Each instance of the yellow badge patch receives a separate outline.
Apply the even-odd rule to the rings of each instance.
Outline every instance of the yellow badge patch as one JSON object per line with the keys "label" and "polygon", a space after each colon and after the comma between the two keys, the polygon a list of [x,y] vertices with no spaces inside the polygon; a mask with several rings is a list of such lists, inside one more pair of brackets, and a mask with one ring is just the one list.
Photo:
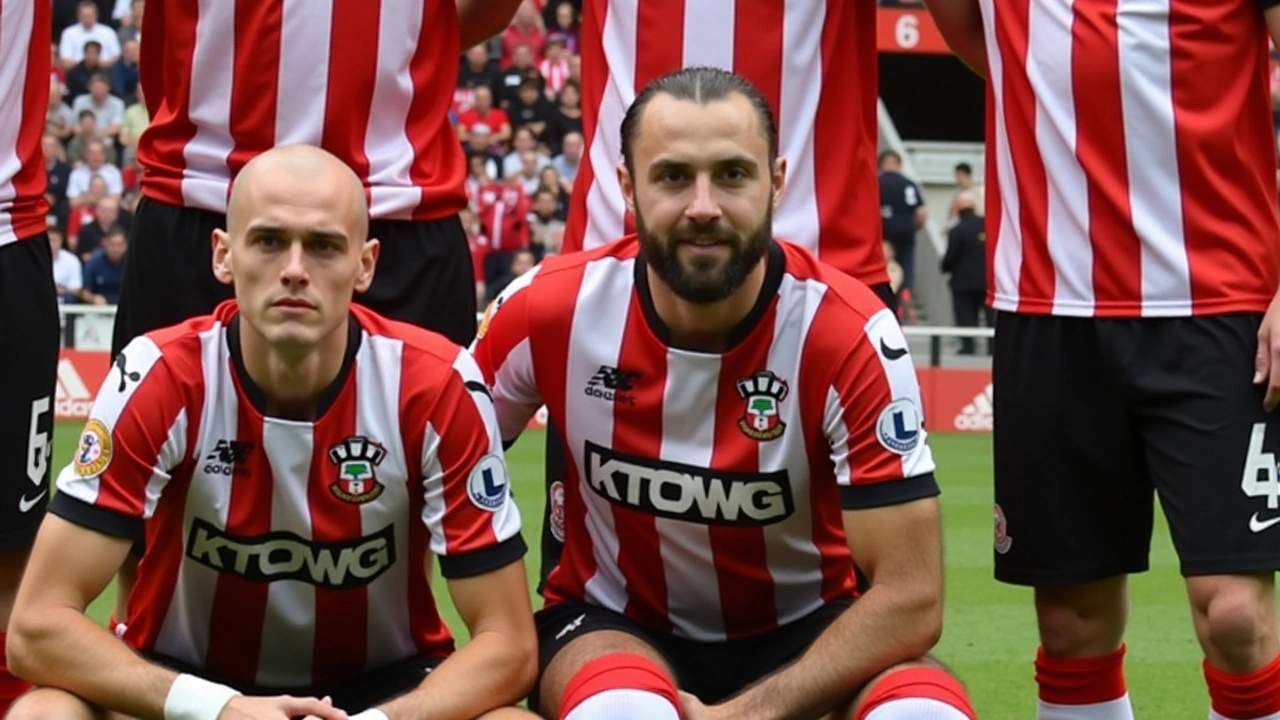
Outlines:
{"label": "yellow badge patch", "polygon": [[77,475],[87,478],[97,476],[107,468],[112,456],[112,443],[110,434],[105,426],[100,420],[92,419],[86,425],[82,433],[74,461],[75,468]]}
{"label": "yellow badge patch", "polygon": [[478,327],[476,335],[477,340],[483,338],[487,331],[493,313],[498,303],[497,299],[489,304],[486,308]]}

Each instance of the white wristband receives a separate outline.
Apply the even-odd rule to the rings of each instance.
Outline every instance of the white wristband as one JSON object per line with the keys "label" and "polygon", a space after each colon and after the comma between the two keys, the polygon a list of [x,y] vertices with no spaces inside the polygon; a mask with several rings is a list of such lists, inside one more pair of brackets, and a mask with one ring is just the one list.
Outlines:
{"label": "white wristband", "polygon": [[217,720],[222,710],[231,699],[241,694],[232,688],[205,680],[189,674],[179,674],[171,686],[165,702],[163,712],[165,720]]}
{"label": "white wristband", "polygon": [[372,708],[352,716],[351,715],[349,720],[389,720],[388,716],[380,710]]}

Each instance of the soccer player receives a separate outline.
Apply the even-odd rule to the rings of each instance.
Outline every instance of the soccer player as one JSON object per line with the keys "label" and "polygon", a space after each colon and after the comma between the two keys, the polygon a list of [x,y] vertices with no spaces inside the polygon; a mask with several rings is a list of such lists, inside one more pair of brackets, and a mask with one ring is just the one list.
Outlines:
{"label": "soccer player", "polygon": [[[235,301],[220,305],[213,314],[144,335],[125,347],[100,390],[73,461],[58,477],[58,493],[38,536],[10,623],[10,658],[17,673],[41,687],[16,702],[9,718],[99,719],[98,708],[128,716],[174,720],[271,720],[307,715],[329,720],[407,720],[425,717],[469,720],[517,700],[532,684],[536,667],[534,629],[522,559],[525,549],[489,394],[469,353],[434,333],[382,318],[350,301],[372,281],[380,243],[367,238],[367,209],[360,179],[336,158],[313,147],[292,146],[264,153],[244,166],[229,200],[228,231],[216,233],[212,273],[235,289]],[[122,643],[82,614],[103,589],[141,532],[149,540]],[[433,553],[472,639],[457,652],[433,602],[429,578]]]}
{"label": "soccer player", "polygon": [[997,310],[995,354],[995,570],[1001,581],[1032,586],[1041,639],[1036,661],[1040,720],[1129,720],[1133,715],[1123,672],[1127,575],[1147,570],[1155,492],[1168,518],[1201,647],[1213,720],[1280,719],[1280,649],[1274,580],[1280,561],[1280,494],[1275,455],[1280,446],[1280,307],[1280,220],[1277,216],[1275,143],[1267,94],[1268,32],[1280,37],[1280,8],[1263,12],[1255,0],[1067,3],[1063,0],[928,0],[938,26],[959,56],[991,79],[987,181],[988,301]]}
{"label": "soccer player", "polygon": [[[692,68],[658,78],[640,93],[622,121],[622,163],[616,171],[638,233],[590,251],[550,259],[514,281],[494,304],[472,350],[493,392],[503,441],[514,441],[532,414],[545,402],[569,465],[569,480],[552,489],[551,533],[564,540],[565,553],[547,581],[545,607],[538,616],[542,677],[534,704],[547,719],[594,720],[810,717],[955,720],[974,717],[959,683],[926,655],[940,636],[943,580],[938,495],[914,369],[896,318],[866,286],[773,235],[772,215],[783,194],[788,162],[778,157],[774,119],[764,96],[741,77],[720,69]],[[856,599],[854,560],[868,578],[868,589]]]}
{"label": "soccer player", "polygon": [[28,686],[9,673],[5,659],[5,626],[21,574],[48,500],[53,404],[59,349],[57,294],[52,272],[52,251],[46,232],[49,210],[42,139],[49,93],[51,20],[50,3],[25,0],[0,0],[0,96],[5,99],[0,108],[0,379],[0,433],[6,466],[0,476],[0,715]]}
{"label": "soccer player", "polygon": [[[476,307],[469,245],[457,215],[466,205],[465,160],[447,116],[457,79],[459,51],[503,31],[520,0],[380,0],[337,0],[321,3],[256,0],[252,3],[179,1],[146,3],[144,13],[147,36],[140,57],[142,84],[151,123],[137,145],[138,160],[143,169],[142,195],[130,241],[112,344],[113,355],[142,333],[208,313],[232,292],[209,273],[210,233],[225,226],[228,188],[239,170],[257,154],[275,146],[299,143],[322,146],[354,169],[362,180],[370,210],[372,235],[381,241],[382,270],[357,301],[384,316],[434,330],[465,347],[474,336]],[[132,561],[123,572],[117,614],[123,614],[131,583]]]}

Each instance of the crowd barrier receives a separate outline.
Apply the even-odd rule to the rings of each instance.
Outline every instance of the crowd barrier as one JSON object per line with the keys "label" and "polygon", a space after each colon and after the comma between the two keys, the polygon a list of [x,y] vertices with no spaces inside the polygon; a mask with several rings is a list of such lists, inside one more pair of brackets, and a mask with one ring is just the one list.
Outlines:
{"label": "crowd barrier", "polygon": [[[942,343],[947,338],[972,337],[982,339],[992,337],[991,329],[924,326],[909,326],[903,329],[908,338],[928,338],[930,351],[917,358],[917,372],[920,384],[926,427],[934,431],[991,432],[993,419],[991,373],[989,368],[960,368],[943,366]],[[110,330],[115,308],[98,306],[68,305],[62,308],[64,319],[64,345],[58,365],[55,416],[59,420],[81,420],[87,417],[94,395],[110,369]],[[545,409],[530,422],[533,427],[545,426]]]}

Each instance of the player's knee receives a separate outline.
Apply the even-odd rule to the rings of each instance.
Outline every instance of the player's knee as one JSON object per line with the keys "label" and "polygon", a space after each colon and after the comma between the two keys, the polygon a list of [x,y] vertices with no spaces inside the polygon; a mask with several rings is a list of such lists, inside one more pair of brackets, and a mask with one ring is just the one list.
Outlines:
{"label": "player's knee", "polygon": [[1036,610],[1042,647],[1050,656],[1063,658],[1088,657],[1107,654],[1118,648],[1123,636],[1126,614],[1123,578],[1113,578],[1096,583],[1068,588],[1041,588],[1036,591]]}
{"label": "player's knee", "polygon": [[1197,629],[1202,643],[1213,648],[1224,658],[1251,658],[1258,646],[1264,644],[1276,634],[1271,585],[1253,576],[1190,578],[1188,583]]}
{"label": "player's knee", "polygon": [[11,706],[8,714],[4,715],[5,720],[49,720],[53,718],[60,720],[93,720],[94,714],[91,708],[83,701],[67,692],[50,688],[38,688],[18,698]]}
{"label": "player's knee", "polygon": [[938,663],[927,660],[897,666],[882,673],[867,686],[856,706],[856,713],[851,716],[855,720],[907,720],[928,713],[928,717],[943,720],[973,720],[977,717],[964,687],[957,678]]}
{"label": "player's knee", "polygon": [[651,659],[637,653],[619,652],[598,657],[585,664],[570,678],[562,694],[557,717],[561,719],[582,720],[621,720],[678,719],[680,704],[675,682],[664,669]]}

